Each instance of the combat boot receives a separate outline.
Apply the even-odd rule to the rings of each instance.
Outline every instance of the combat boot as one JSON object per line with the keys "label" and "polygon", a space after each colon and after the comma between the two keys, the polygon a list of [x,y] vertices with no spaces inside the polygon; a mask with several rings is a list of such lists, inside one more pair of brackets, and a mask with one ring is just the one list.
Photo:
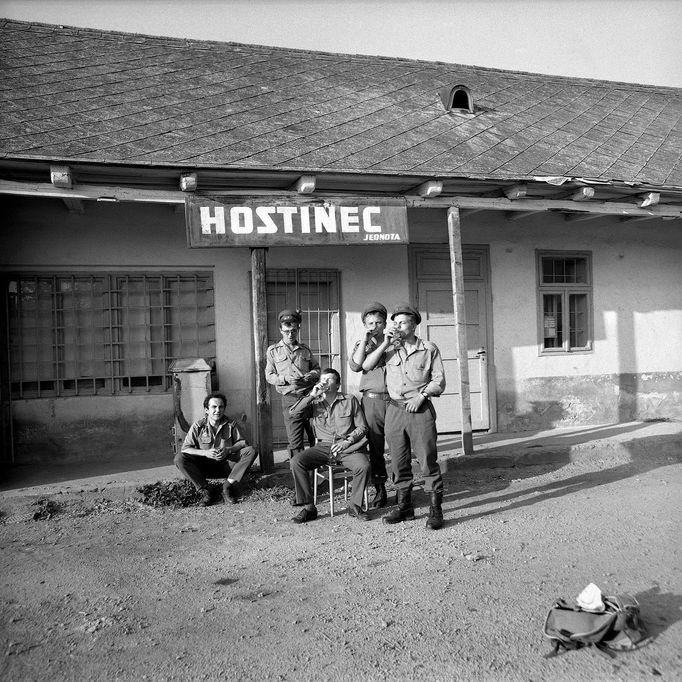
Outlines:
{"label": "combat boot", "polygon": [[431,502],[429,510],[429,515],[426,522],[426,528],[433,530],[437,530],[443,527],[443,519],[442,504],[443,492],[431,492],[430,494]]}
{"label": "combat boot", "polygon": [[409,486],[408,488],[398,489],[397,492],[397,501],[398,507],[388,514],[383,517],[383,522],[387,524],[395,524],[407,520],[413,520],[415,518],[411,495],[412,490]]}
{"label": "combat boot", "polygon": [[375,483],[375,488],[376,492],[371,502],[371,508],[374,509],[380,508],[386,506],[387,502],[387,494],[384,482],[383,481],[379,481]]}

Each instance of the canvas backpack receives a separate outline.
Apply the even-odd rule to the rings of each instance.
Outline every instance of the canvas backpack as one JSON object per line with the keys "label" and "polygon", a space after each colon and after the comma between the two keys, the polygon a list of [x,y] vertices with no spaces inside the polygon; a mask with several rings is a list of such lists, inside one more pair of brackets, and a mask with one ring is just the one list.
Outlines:
{"label": "canvas backpack", "polygon": [[562,599],[557,600],[548,613],[544,627],[544,633],[553,644],[553,649],[546,657],[556,656],[560,649],[568,650],[593,645],[600,651],[612,657],[614,652],[633,649],[643,642],[647,635],[645,627],[640,617],[638,601],[629,595],[616,596],[603,597],[604,611],[598,612],[585,611],[578,606],[572,606]]}

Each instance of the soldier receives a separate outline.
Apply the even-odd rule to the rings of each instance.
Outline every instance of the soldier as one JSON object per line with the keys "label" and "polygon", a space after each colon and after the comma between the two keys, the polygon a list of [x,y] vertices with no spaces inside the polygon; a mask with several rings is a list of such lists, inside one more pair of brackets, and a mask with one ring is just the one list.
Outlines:
{"label": "soldier", "polygon": [[362,320],[366,330],[364,335],[356,342],[348,364],[353,372],[362,372],[359,389],[362,394],[362,406],[368,426],[368,438],[373,482],[375,487],[375,494],[371,503],[371,508],[379,508],[386,505],[387,497],[385,485],[387,474],[384,456],[385,442],[384,425],[388,394],[386,390],[384,361],[382,357],[377,366],[369,370],[363,368],[367,355],[373,352],[384,339],[387,317],[387,310],[384,305],[378,302],[372,302],[363,310]]}
{"label": "soldier", "polygon": [[205,397],[203,405],[205,416],[193,423],[186,436],[180,452],[173,461],[184,477],[191,481],[201,496],[200,503],[204,507],[212,504],[213,500],[206,477],[226,478],[223,487],[224,502],[238,503],[240,493],[238,484],[258,456],[254,447],[248,445],[237,424],[225,417],[226,398],[222,393],[214,392]]}
{"label": "soldier", "polygon": [[313,502],[309,473],[320,466],[338,461],[353,472],[352,493],[349,506],[350,515],[361,521],[369,521],[370,517],[362,508],[362,501],[370,470],[370,464],[364,446],[367,427],[361,407],[355,396],[343,394],[340,390],[340,375],[336,370],[330,368],[323,370],[319,381],[308,395],[304,397],[291,409],[294,413],[312,408],[314,429],[317,441],[315,445],[295,455],[291,461],[291,468],[294,479],[297,503],[304,507],[293,520],[297,525],[317,518],[317,510]]}
{"label": "soldier", "polygon": [[386,412],[385,431],[392,462],[393,479],[396,486],[398,507],[383,518],[384,523],[392,524],[415,518],[411,495],[413,479],[411,464],[411,448],[419,461],[425,480],[425,492],[429,493],[431,502],[426,527],[433,530],[440,529],[443,524],[442,502],[443,494],[443,482],[437,458],[435,411],[430,398],[440,395],[445,387],[444,368],[439,350],[435,344],[416,336],[415,331],[421,320],[419,312],[411,305],[403,302],[395,308],[390,318],[395,324],[385,335],[383,340],[367,358],[363,366],[370,370],[384,360],[386,368],[386,383],[389,399]]}
{"label": "soldier", "polygon": [[299,332],[302,319],[301,312],[297,310],[285,309],[280,312],[278,318],[282,340],[267,348],[265,378],[282,396],[282,410],[288,441],[289,459],[304,448],[304,436],[310,412],[306,411],[291,414],[290,409],[317,381],[320,375],[320,366],[309,347],[299,341]]}

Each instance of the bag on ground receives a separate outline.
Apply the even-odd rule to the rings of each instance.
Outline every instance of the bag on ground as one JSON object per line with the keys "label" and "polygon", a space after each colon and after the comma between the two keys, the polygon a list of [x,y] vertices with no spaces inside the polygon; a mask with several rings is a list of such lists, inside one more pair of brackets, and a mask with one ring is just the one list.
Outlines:
{"label": "bag on ground", "polygon": [[638,601],[629,595],[603,597],[604,610],[600,612],[587,611],[578,606],[572,606],[562,599],[557,600],[548,613],[544,627],[544,633],[553,644],[553,649],[548,656],[554,656],[562,649],[568,650],[593,645],[601,651],[613,656],[613,651],[622,651],[636,648],[647,636],[645,627],[640,617]]}

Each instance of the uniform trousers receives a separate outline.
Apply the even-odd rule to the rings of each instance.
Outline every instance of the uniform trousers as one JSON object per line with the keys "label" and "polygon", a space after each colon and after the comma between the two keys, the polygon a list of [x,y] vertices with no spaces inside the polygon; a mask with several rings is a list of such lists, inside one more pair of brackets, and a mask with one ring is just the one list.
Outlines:
{"label": "uniform trousers", "polygon": [[288,410],[300,400],[300,396],[292,393],[282,395],[282,411],[288,442],[288,450],[300,450],[304,448],[304,437],[307,433],[308,421],[313,412],[310,408],[293,414]]}
{"label": "uniform trousers", "polygon": [[198,490],[208,487],[207,478],[229,478],[239,482],[249,469],[257,457],[257,450],[252,446],[246,446],[237,453],[230,454],[226,460],[218,461],[207,457],[180,452],[174,458],[175,465],[186,478],[191,481]]}
{"label": "uniform trousers", "polygon": [[[296,454],[290,461],[290,466],[294,480],[296,495],[296,502],[300,504],[313,504],[313,496],[310,479],[309,472],[320,466],[329,465],[331,443],[320,442],[312,447]],[[351,503],[362,506],[364,493],[370,474],[370,464],[367,454],[363,451],[359,450],[336,456],[339,462],[346,468],[351,470],[353,474],[352,485]]]}
{"label": "uniform trousers", "polygon": [[368,438],[370,460],[372,472],[372,479],[374,483],[383,483],[388,479],[384,456],[385,444],[385,418],[387,403],[385,397],[368,397],[363,394],[362,399],[362,406],[368,426],[367,438]]}
{"label": "uniform trousers", "polygon": [[391,457],[393,480],[397,488],[404,489],[411,487],[413,480],[411,461],[411,452],[413,451],[420,465],[425,481],[424,492],[442,492],[444,485],[437,457],[437,435],[435,419],[435,411],[430,401],[426,400],[417,412],[411,413],[406,411],[403,406],[389,401],[386,412],[385,433]]}

